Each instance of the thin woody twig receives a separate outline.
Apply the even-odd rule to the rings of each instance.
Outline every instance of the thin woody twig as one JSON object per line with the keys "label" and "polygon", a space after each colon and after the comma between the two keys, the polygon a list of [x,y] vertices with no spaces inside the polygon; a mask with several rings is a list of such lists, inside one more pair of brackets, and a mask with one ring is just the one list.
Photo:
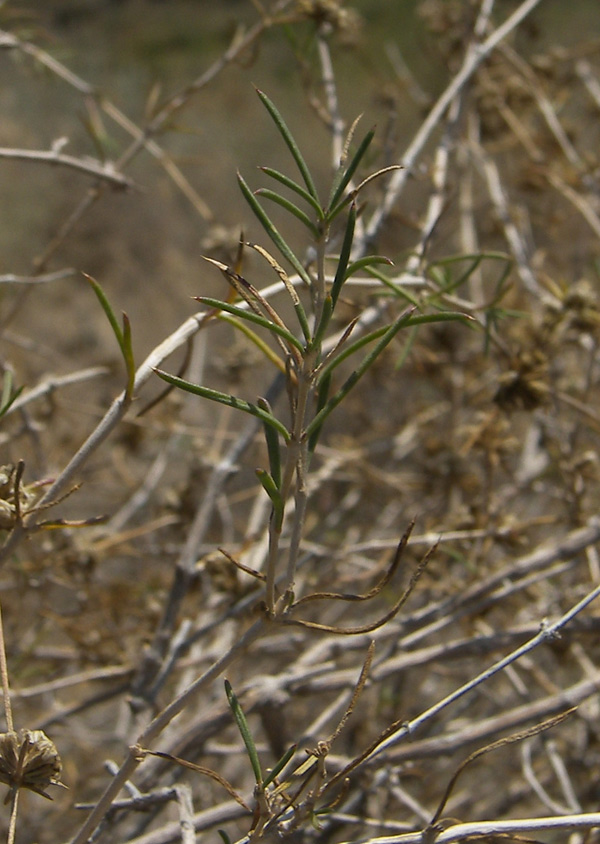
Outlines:
{"label": "thin woody twig", "polygon": [[149,747],[171,721],[179,714],[203,691],[217,678],[243,653],[251,643],[264,634],[267,626],[262,619],[253,624],[233,646],[217,660],[189,687],[162,710],[150,723],[139,737],[136,745],[130,747],[128,755],[119,770],[78,832],[72,839],[71,844],[85,844],[100,822],[122,787],[123,783],[129,779],[142,760],[137,748]]}
{"label": "thin woody twig", "polygon": [[80,383],[108,374],[109,371],[107,367],[98,366],[89,368],[71,373],[64,376],[49,377],[35,387],[25,391],[17,397],[4,415],[8,415],[20,409],[37,400],[51,395],[57,390],[67,386]]}
{"label": "thin woody twig", "polygon": [[75,275],[76,273],[75,269],[67,268],[62,270],[30,276],[24,275],[19,275],[12,273],[0,275],[0,285],[4,284],[25,285],[36,285],[48,283]]}
{"label": "thin woody twig", "polygon": [[[134,136],[134,140],[114,164],[115,171],[119,174],[144,147],[160,162],[178,187],[192,203],[199,214],[206,220],[213,219],[213,213],[195,191],[176,165],[152,139],[174,115],[186,105],[192,96],[202,89],[227,66],[258,40],[265,30],[277,23],[277,14],[286,8],[292,0],[280,0],[275,6],[271,14],[264,16],[241,37],[235,36],[229,48],[200,76],[170,98],[164,106],[160,108],[146,127],[139,129],[113,104],[98,94],[95,89],[43,50],[0,29],[0,46],[18,49],[32,56],[85,96],[97,99],[102,109],[124,129]],[[45,267],[51,257],[86,212],[102,194],[102,185],[99,181],[85,194],[69,217],[65,220],[52,240],[35,261],[36,268],[40,270]]]}
{"label": "thin woody twig", "polygon": [[[361,840],[360,844],[431,844],[452,844],[456,842],[483,839],[487,836],[503,836],[519,834],[534,834],[541,831],[560,831],[591,830],[600,826],[600,813],[585,813],[558,817],[529,818],[500,821],[481,821],[457,824],[443,830],[435,830],[429,839],[425,838],[423,831],[398,835],[375,837]],[[343,844],[356,844],[356,842],[343,842]]]}
{"label": "thin woody twig", "polygon": [[48,164],[54,166],[63,166],[83,173],[122,189],[135,186],[132,180],[118,172],[114,165],[110,163],[102,163],[87,157],[78,157],[65,154],[55,150],[33,150],[0,148],[0,158]]}
{"label": "thin woody twig", "polygon": [[373,240],[399,198],[415,163],[432,134],[438,126],[441,118],[458,93],[469,80],[482,62],[503,40],[511,32],[528,16],[542,0],[524,0],[510,16],[498,27],[474,50],[466,54],[463,65],[439,98],[418,130],[402,159],[404,169],[396,172],[389,181],[384,198],[372,216],[366,228],[365,238],[368,245]]}
{"label": "thin woody twig", "polygon": [[551,624],[542,623],[540,632],[521,646],[461,686],[449,695],[403,726],[395,733],[389,737],[372,753],[370,758],[374,758],[410,734],[444,709],[469,692],[528,653],[534,650],[540,645],[551,640],[557,636],[562,628],[572,619],[600,596],[600,584],[588,594],[555,622]]}
{"label": "thin woody twig", "polygon": [[4,634],[4,629],[2,615],[0,606],[0,674],[2,686],[5,716],[7,728],[7,732],[14,732],[14,727],[10,694],[8,672]]}

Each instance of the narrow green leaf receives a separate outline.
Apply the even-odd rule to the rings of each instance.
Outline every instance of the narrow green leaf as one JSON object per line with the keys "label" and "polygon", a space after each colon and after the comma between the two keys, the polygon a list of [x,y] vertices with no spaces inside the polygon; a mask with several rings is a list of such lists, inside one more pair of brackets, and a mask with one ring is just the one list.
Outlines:
{"label": "narrow green leaf", "polygon": [[135,375],[135,368],[133,358],[130,323],[127,315],[123,313],[123,328],[121,328],[114,312],[100,284],[92,277],[83,272],[84,277],[87,279],[95,293],[108,319],[121,351],[125,364],[127,375],[126,395],[130,398],[133,387],[133,383]]}
{"label": "narrow green leaf", "polygon": [[[512,262],[509,256],[504,253],[494,252],[480,252],[482,253],[461,254],[439,259],[430,265],[430,274],[440,286],[440,293],[448,293],[460,287],[472,274],[484,260],[491,260],[500,261],[506,264],[506,272],[509,272]],[[449,271],[453,264],[469,262],[467,267],[455,280]],[[442,269],[441,275],[436,271]]]}
{"label": "narrow green leaf", "polygon": [[279,504],[281,501],[281,497],[279,489],[271,475],[265,470],[260,468],[255,470],[255,473],[261,484],[274,504]]}
{"label": "narrow green leaf", "polygon": [[223,842],[223,844],[232,844],[231,840],[226,831],[222,829],[218,829],[217,831]]}
{"label": "narrow green leaf", "polygon": [[331,296],[334,309],[343,284],[346,278],[346,272],[350,257],[354,235],[357,212],[356,204],[352,202],[349,213],[339,258],[338,265],[331,290]]}
{"label": "narrow green leaf", "polygon": [[418,297],[415,296],[407,289],[401,285],[395,283],[383,273],[377,270],[372,266],[368,266],[367,271],[370,275],[379,280],[387,287],[393,291],[395,295],[403,298],[416,307],[420,305]]}
{"label": "narrow green leaf", "polygon": [[308,345],[311,341],[311,333],[310,328],[306,314],[304,308],[299,300],[294,303],[294,309],[298,319],[299,324]]}
{"label": "narrow green leaf", "polygon": [[294,744],[288,749],[276,764],[269,772],[264,780],[263,785],[265,788],[272,783],[290,761],[297,749],[297,744]]}
{"label": "narrow green leaf", "polygon": [[401,328],[408,324],[414,309],[410,308],[398,317],[396,321],[386,328],[385,332],[373,350],[366,356],[358,367],[354,370],[341,387],[320,411],[316,415],[306,429],[305,434],[310,439],[311,435],[320,428],[327,417],[359,381],[395,336]]}
{"label": "narrow green leaf", "polygon": [[260,188],[254,192],[254,196],[260,196],[270,200],[281,206],[300,221],[311,233],[316,238],[320,237],[320,232],[307,214],[290,200],[271,190],[264,188]]}
{"label": "narrow green leaf", "polygon": [[247,337],[272,364],[284,374],[286,371],[286,365],[273,349],[254,331],[245,323],[229,313],[222,312],[217,315],[217,319],[219,319],[230,324]]}
{"label": "narrow green leaf", "polygon": [[408,333],[408,336],[404,344],[404,347],[401,352],[394,365],[394,370],[397,371],[402,368],[408,357],[413,347],[418,331],[418,326],[413,325]]}
{"label": "narrow green leaf", "polygon": [[83,272],[84,277],[88,280],[94,291],[108,319],[123,354],[125,354],[124,345],[123,333],[116,316],[101,286],[94,278]]}
{"label": "narrow green leaf", "polygon": [[13,374],[10,369],[6,369],[4,373],[2,392],[2,395],[0,399],[0,418],[6,414],[14,402],[22,392],[25,386],[18,387],[13,393]]}
{"label": "narrow green leaf", "polygon": [[317,191],[308,167],[290,131],[277,108],[262,90],[257,89],[257,94],[267,109],[280,132],[298,167],[309,193],[310,193],[318,203],[319,198]]}
{"label": "narrow green leaf", "polygon": [[123,342],[122,348],[126,369],[127,375],[126,396],[131,399],[133,392],[135,377],[135,366],[132,346],[131,325],[127,314],[123,312],[122,316],[123,328],[122,332]]}
{"label": "narrow green leaf", "polygon": [[442,322],[458,321],[468,323],[474,323],[478,322],[473,317],[468,314],[459,312],[441,312],[430,314],[423,314],[410,317],[405,324],[408,325],[417,325]]}
{"label": "narrow green leaf", "polygon": [[432,265],[437,265],[444,266],[471,260],[478,258],[486,260],[496,260],[504,262],[512,262],[510,257],[507,253],[492,251],[485,251],[478,253],[463,253],[447,256],[436,260]]}
{"label": "narrow green leaf", "polygon": [[4,373],[2,390],[2,394],[0,400],[0,407],[5,408],[11,400],[11,396],[13,384],[13,373],[11,369],[6,369]]}
{"label": "narrow green leaf", "polygon": [[[271,476],[277,488],[280,489],[281,485],[281,454],[278,433],[269,425],[265,423],[264,428],[265,438],[267,446]],[[261,397],[257,401],[257,405],[263,410],[273,416],[272,410],[267,400]]]}
{"label": "narrow green leaf", "polygon": [[367,345],[383,336],[390,326],[386,325],[376,329],[361,337],[341,350],[324,365],[320,374],[320,379],[331,375],[336,368],[346,359]]}
{"label": "narrow green leaf", "polygon": [[274,524],[276,531],[280,533],[283,522],[284,510],[284,502],[279,489],[270,474],[265,469],[255,469],[256,475],[272,503],[273,508]]}
{"label": "narrow green leaf", "polygon": [[377,265],[384,264],[389,266],[393,266],[393,261],[384,256],[374,255],[366,256],[355,261],[349,264],[346,270],[345,277],[347,279],[361,270]]}
{"label": "narrow green leaf", "polygon": [[268,424],[280,433],[286,442],[291,438],[286,426],[276,418],[262,410],[256,405],[232,395],[220,392],[204,386],[194,384],[184,379],[155,368],[154,372],[163,380],[183,390],[252,415],[260,419],[263,423]]}
{"label": "narrow green leaf", "polygon": [[269,167],[263,166],[258,168],[269,176],[294,192],[304,199],[315,211],[319,219],[323,220],[323,210],[319,202],[307,191],[300,185],[292,179],[279,171]]}
{"label": "narrow green leaf", "polygon": [[240,704],[228,680],[224,681],[227,698],[235,720],[246,748],[249,757],[256,781],[259,786],[262,784],[262,774],[260,764],[256,747],[251,735],[248,724]]}
{"label": "narrow green leaf", "polygon": [[236,316],[240,319],[260,325],[268,331],[278,335],[302,352],[304,348],[303,344],[289,331],[270,320],[268,318],[247,310],[211,297],[199,296],[194,298],[199,302],[213,308],[230,313]]}
{"label": "narrow green leaf", "polygon": [[[363,336],[341,351],[331,360],[323,366],[320,375],[320,380],[330,375],[342,362],[365,346],[378,339],[384,337],[389,330],[391,326],[383,326]],[[473,317],[457,312],[440,312],[432,314],[414,314],[415,308],[410,308],[410,312],[405,311],[401,317],[402,323],[400,327],[405,327],[438,322],[453,321],[473,321]]]}
{"label": "narrow green leaf", "polygon": [[[340,167],[333,183],[326,211],[326,219],[330,220],[339,212],[336,206],[349,182],[354,174],[374,137],[375,129],[369,131],[360,144],[356,152],[347,167]],[[348,200],[344,200],[343,205]]]}
{"label": "narrow green leaf", "polygon": [[281,253],[289,262],[306,284],[310,287],[312,283],[310,277],[300,261],[295,255],[283,238],[262,207],[243,178],[238,172],[238,179],[243,195],[270,238],[275,244]]}
{"label": "narrow green leaf", "polygon": [[455,279],[450,278],[445,286],[438,292],[443,293],[448,293],[456,290],[467,281],[474,271],[479,267],[482,262],[482,258],[479,256],[472,260],[470,264],[464,272],[462,273]]}

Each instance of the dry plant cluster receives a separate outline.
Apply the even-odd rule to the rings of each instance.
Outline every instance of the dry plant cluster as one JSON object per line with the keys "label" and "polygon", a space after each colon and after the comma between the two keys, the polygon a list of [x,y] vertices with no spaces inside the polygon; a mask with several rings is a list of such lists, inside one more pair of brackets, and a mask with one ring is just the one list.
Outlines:
{"label": "dry plant cluster", "polygon": [[[22,126],[0,150],[0,169],[12,174],[44,170],[70,191],[25,270],[0,267],[2,346],[0,517],[2,547],[0,653],[5,719],[0,741],[0,779],[7,787],[5,826],[7,841],[144,844],[278,841],[427,844],[457,841],[597,842],[598,813],[600,576],[598,342],[600,335],[600,30],[548,36],[550,0],[431,0],[395,5],[396,25],[376,47],[381,63],[362,61],[377,20],[377,4],[331,0],[254,0],[245,4],[230,43],[212,64],[197,56],[198,75],[173,93],[153,87],[142,118],[129,115],[114,96],[78,74],[21,3],[0,2],[0,90],[10,68],[20,98],[49,87],[64,90],[65,114],[76,111],[86,131],[76,149],[66,136],[35,144]],[[121,310],[121,291],[86,264],[85,222],[105,209],[103,251],[119,253],[128,234],[109,222],[126,195],[130,217],[148,195],[168,227],[166,196],[136,169],[140,160],[185,211],[205,256],[187,260],[189,316],[176,326],[155,318],[141,326]],[[243,163],[238,174],[240,226],[234,228],[217,196],[206,195],[175,147],[184,122],[212,106],[213,88],[237,67],[241,98],[254,102],[255,123],[242,131],[263,133],[276,159]],[[428,92],[404,61],[397,34],[418,25],[439,72],[437,93]],[[379,118],[376,130],[355,112],[337,67],[351,56],[351,84],[368,89]],[[250,85],[282,51],[294,83],[284,97]],[[213,157],[225,156],[233,182],[236,166],[222,144]],[[165,277],[163,301],[180,295]],[[78,342],[67,341],[71,324],[81,325]],[[138,0],[138,10],[151,17],[155,5]],[[153,338],[141,356],[137,337]]]}

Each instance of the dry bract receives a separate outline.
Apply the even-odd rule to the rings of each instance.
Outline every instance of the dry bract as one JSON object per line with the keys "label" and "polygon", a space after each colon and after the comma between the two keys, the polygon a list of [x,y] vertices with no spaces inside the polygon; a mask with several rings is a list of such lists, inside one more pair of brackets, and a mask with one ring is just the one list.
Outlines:
{"label": "dry bract", "polygon": [[361,18],[355,9],[343,8],[343,4],[337,0],[297,0],[297,8],[301,15],[314,20],[320,24],[328,24],[336,30],[346,35],[354,35],[361,27]]}
{"label": "dry bract", "polygon": [[62,766],[60,757],[54,744],[43,731],[23,729],[17,733],[13,731],[0,734],[0,781],[9,785],[11,789],[27,788],[49,799],[53,799],[45,790],[50,784],[65,787],[60,781]]}
{"label": "dry bract", "polygon": [[40,488],[34,484],[26,486],[20,483],[20,476],[17,481],[17,467],[11,464],[0,466],[0,529],[9,530],[14,527],[16,518],[19,513],[23,514],[29,511],[40,496]]}

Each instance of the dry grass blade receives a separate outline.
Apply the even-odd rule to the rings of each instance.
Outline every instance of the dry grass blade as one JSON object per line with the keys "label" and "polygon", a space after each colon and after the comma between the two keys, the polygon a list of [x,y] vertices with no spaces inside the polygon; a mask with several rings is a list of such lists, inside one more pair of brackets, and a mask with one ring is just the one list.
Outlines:
{"label": "dry grass blade", "polygon": [[[398,600],[390,610],[376,621],[368,624],[346,628],[309,621],[286,616],[282,617],[282,623],[330,633],[351,636],[366,634],[377,630],[393,619],[404,605],[412,593],[436,549],[438,545],[434,545],[424,556],[411,576],[409,585]],[[292,605],[291,612],[296,607]]]}
{"label": "dry grass blade", "polygon": [[239,570],[260,581],[263,582],[267,579],[263,573],[245,565],[239,561],[232,555],[223,548],[219,548],[220,553]]}
{"label": "dry grass blade", "polygon": [[236,802],[250,813],[252,811],[243,799],[226,779],[217,772],[211,769],[186,760],[165,752],[151,750],[140,748],[140,753],[164,759],[210,778],[223,787],[227,792]]}
{"label": "dry grass blade", "polygon": [[300,301],[296,288],[291,284],[289,276],[282,267],[268,251],[258,244],[247,241],[246,245],[254,250],[263,257],[276,273],[284,285],[294,305],[299,307]]}
{"label": "dry grass blade", "polygon": [[368,679],[368,675],[370,670],[375,650],[375,643],[371,642],[358,679],[353,692],[350,702],[337,726],[327,741],[328,746],[331,747],[333,743],[342,731],[348,719],[352,713]]}
{"label": "dry grass blade", "polygon": [[360,595],[330,592],[314,593],[303,597],[297,600],[294,604],[294,608],[315,600],[332,599],[351,602],[358,602],[370,600],[378,595],[389,583],[397,570],[415,524],[415,520],[413,519],[401,539],[397,546],[392,562],[383,576],[370,590]]}
{"label": "dry grass blade", "polygon": [[469,764],[482,756],[497,749],[525,740],[539,734],[556,726],[578,710],[574,707],[527,729],[503,738],[473,752],[460,764],[452,776],[438,807],[429,825],[434,826],[439,820],[457,781],[460,775]]}

